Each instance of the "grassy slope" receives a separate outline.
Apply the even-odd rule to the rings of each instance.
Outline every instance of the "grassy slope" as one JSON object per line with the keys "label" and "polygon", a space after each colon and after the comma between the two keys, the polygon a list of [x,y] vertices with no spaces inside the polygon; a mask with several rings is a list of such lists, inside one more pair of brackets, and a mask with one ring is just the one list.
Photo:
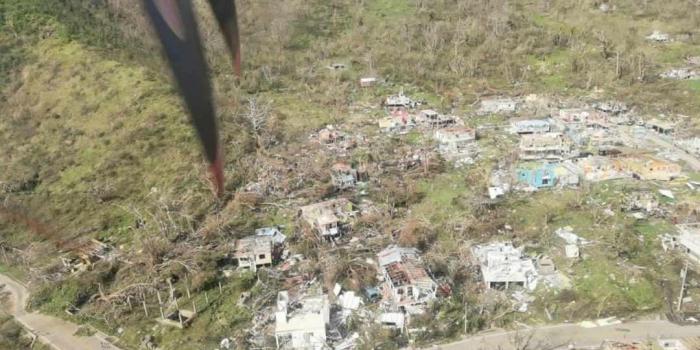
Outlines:
{"label": "grassy slope", "polygon": [[[44,40],[27,54],[36,61],[23,67],[16,81],[5,90],[6,101],[1,109],[6,121],[0,130],[0,137],[5,148],[2,161],[6,165],[4,176],[9,179],[26,179],[36,175],[40,180],[31,193],[13,198],[35,209],[34,216],[51,217],[50,225],[69,237],[52,237],[58,239],[70,238],[70,232],[86,227],[95,227],[111,237],[120,227],[123,211],[114,207],[116,203],[138,203],[154,188],[174,190],[180,192],[202,187],[191,165],[199,160],[198,147],[174,92],[142,68],[130,67],[92,53],[77,43],[58,40]],[[103,201],[111,197],[118,198],[116,202]]]}

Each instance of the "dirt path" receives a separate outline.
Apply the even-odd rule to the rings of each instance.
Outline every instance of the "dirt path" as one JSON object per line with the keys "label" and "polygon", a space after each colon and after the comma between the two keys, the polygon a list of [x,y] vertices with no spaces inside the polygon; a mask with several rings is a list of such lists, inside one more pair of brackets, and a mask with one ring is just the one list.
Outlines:
{"label": "dirt path", "polygon": [[494,349],[515,350],[516,338],[525,339],[531,337],[528,349],[566,349],[571,342],[578,348],[598,348],[605,340],[624,341],[643,341],[648,339],[667,338],[685,338],[700,335],[700,326],[680,326],[664,320],[649,320],[632,322],[592,328],[585,328],[575,324],[563,324],[529,328],[517,331],[503,331],[483,334],[466,338],[460,341],[434,347],[435,349],[452,350],[464,349],[475,350],[490,350]]}
{"label": "dirt path", "polygon": [[0,281],[1,291],[6,291],[10,293],[10,304],[9,313],[15,317],[15,319],[27,329],[39,337],[40,341],[51,346],[56,349],[61,350],[120,350],[115,346],[105,339],[108,339],[106,335],[99,332],[91,336],[74,336],[75,332],[78,330],[79,326],[55,317],[45,315],[34,312],[28,312],[24,309],[29,296],[29,292],[26,287],[6,275],[0,274]]}

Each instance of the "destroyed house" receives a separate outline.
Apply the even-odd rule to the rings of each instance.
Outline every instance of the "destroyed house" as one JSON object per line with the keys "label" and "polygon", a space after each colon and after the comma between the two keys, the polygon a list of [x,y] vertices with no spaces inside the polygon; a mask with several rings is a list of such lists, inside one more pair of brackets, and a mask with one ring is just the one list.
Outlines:
{"label": "destroyed house", "polygon": [[512,132],[518,134],[526,134],[545,133],[550,131],[550,123],[546,120],[532,119],[534,120],[523,120],[517,121],[512,123],[511,128]]}
{"label": "destroyed house", "polygon": [[442,129],[435,131],[435,138],[438,142],[439,151],[442,153],[461,153],[468,150],[472,144],[473,145],[476,139],[476,132],[473,128],[459,127]]}
{"label": "destroyed house", "polygon": [[351,165],[343,162],[338,162],[332,166],[331,174],[332,183],[336,189],[342,190],[355,187],[356,183],[358,179],[358,174],[357,170],[353,169]]}
{"label": "destroyed house", "polygon": [[418,122],[427,127],[433,129],[445,128],[456,124],[456,120],[454,117],[442,115],[437,112],[433,110],[422,110],[419,115]]}
{"label": "destroyed house", "polygon": [[435,298],[438,285],[429,275],[422,263],[419,257],[418,252],[415,248],[403,248],[396,246],[391,246],[378,253],[378,260],[382,275],[384,278],[384,286],[383,290],[386,295],[398,305],[410,305],[424,303]]}
{"label": "destroyed house", "polygon": [[345,135],[343,132],[336,130],[331,126],[329,126],[319,131],[318,135],[318,139],[321,144],[333,144],[337,142],[345,140]]}
{"label": "destroyed house", "polygon": [[611,125],[608,119],[606,114],[600,113],[591,114],[587,119],[585,123],[586,127],[590,129],[610,129]]}
{"label": "destroyed house", "polygon": [[278,292],[277,301],[277,306],[275,314],[275,338],[278,349],[326,349],[326,328],[330,321],[330,306],[327,295],[311,296],[303,298],[297,302],[291,302],[287,291]]}
{"label": "destroyed house", "polygon": [[587,108],[572,108],[568,109],[563,109],[559,110],[558,116],[558,120],[565,123],[569,124],[585,124],[590,116],[596,112],[592,110]]}
{"label": "destroyed house", "polygon": [[235,242],[232,255],[233,259],[240,268],[249,269],[255,272],[259,266],[271,266],[281,253],[278,245],[274,244],[272,236],[261,236],[255,235],[240,239]]}
{"label": "destroyed house", "polygon": [[656,132],[665,135],[669,135],[673,133],[675,129],[675,125],[673,123],[666,121],[662,121],[658,119],[652,119],[646,123],[646,126]]}
{"label": "destroyed house", "polygon": [[570,161],[566,161],[559,163],[555,166],[554,171],[555,177],[559,186],[577,186],[580,184],[581,172],[580,168],[577,165]]}
{"label": "destroyed house", "polygon": [[611,159],[606,157],[596,156],[592,156],[582,159],[577,163],[583,174],[584,180],[595,182],[602,181],[625,178],[630,177],[624,169],[619,159]]}
{"label": "destroyed house", "polygon": [[384,105],[390,109],[396,109],[400,108],[403,109],[414,108],[418,104],[404,94],[402,90],[396,95],[391,95],[386,98]]}
{"label": "destroyed house", "polygon": [[646,40],[657,42],[668,42],[671,40],[669,34],[656,30],[655,30],[645,38],[648,39]]}
{"label": "destroyed house", "polygon": [[480,114],[497,114],[501,113],[503,114],[514,113],[517,109],[517,103],[514,99],[506,98],[496,98],[490,99],[482,100],[478,112]]}
{"label": "destroyed house", "polygon": [[632,212],[643,211],[649,213],[656,211],[659,207],[659,203],[653,193],[649,191],[644,191],[640,192],[634,193],[627,198],[624,210]]}
{"label": "destroyed house", "polygon": [[541,134],[528,134],[522,135],[519,146],[519,153],[520,159],[527,160],[547,159],[552,160],[561,160],[570,157],[573,153],[573,146],[571,141],[564,135],[560,133],[549,132]]}
{"label": "destroyed house", "polygon": [[102,260],[111,260],[115,255],[111,246],[96,239],[90,239],[72,247],[66,257],[61,258],[63,265],[71,270],[71,272],[78,272],[87,270],[95,263]]}
{"label": "destroyed house", "polygon": [[279,227],[262,227],[264,228],[259,228],[255,230],[255,236],[266,236],[271,237],[273,245],[283,245],[287,237],[281,232]]}
{"label": "destroyed house", "polygon": [[474,256],[479,262],[485,286],[490,289],[508,289],[513,286],[518,286],[533,290],[537,287],[538,278],[535,266],[533,260],[524,256],[521,249],[516,248],[509,242],[499,242],[483,245],[477,245],[472,248]]}
{"label": "destroyed house", "polygon": [[600,111],[611,114],[618,114],[626,112],[628,109],[627,105],[623,102],[617,101],[606,101],[595,104],[595,108]]}
{"label": "destroyed house", "polygon": [[395,114],[378,120],[378,125],[381,131],[390,133],[393,132],[401,132],[406,131],[416,125],[407,113],[405,114]]}
{"label": "destroyed house", "polygon": [[681,224],[676,226],[679,233],[677,243],[689,257],[698,263],[700,263],[700,223],[693,223],[689,224]]}
{"label": "destroyed house", "polygon": [[669,181],[678,177],[681,175],[682,169],[680,165],[663,160],[647,156],[638,156],[634,157],[628,157],[621,159],[621,163],[625,170],[627,171],[635,178],[643,180],[652,180]]}
{"label": "destroyed house", "polygon": [[354,215],[352,203],[345,199],[340,198],[326,201],[301,207],[299,215],[310,227],[318,232],[322,237],[331,238],[339,236],[342,232],[342,225],[346,223],[350,217]]}

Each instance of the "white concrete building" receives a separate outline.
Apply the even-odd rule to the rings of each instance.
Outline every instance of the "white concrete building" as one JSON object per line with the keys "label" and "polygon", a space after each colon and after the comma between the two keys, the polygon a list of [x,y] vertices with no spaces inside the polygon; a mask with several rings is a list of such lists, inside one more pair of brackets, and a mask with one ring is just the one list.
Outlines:
{"label": "white concrete building", "polygon": [[434,136],[438,143],[438,149],[441,154],[455,154],[468,152],[472,147],[476,139],[476,134],[475,129],[463,127],[451,127],[453,128],[440,129],[434,132]]}
{"label": "white concrete building", "polygon": [[536,288],[538,280],[538,274],[533,260],[523,255],[522,250],[513,246],[511,242],[498,242],[484,245],[477,245],[472,248],[473,254],[480,264],[485,286],[491,289],[508,289],[513,286],[520,286],[532,290]]}
{"label": "white concrete building", "polygon": [[312,297],[306,297],[299,301],[301,308],[290,310],[290,300],[288,292],[283,291],[278,293],[277,302],[277,309],[275,315],[275,338],[278,349],[309,349],[318,350],[326,348],[326,328],[330,320],[330,308],[327,295],[323,295]]}
{"label": "white concrete building", "polygon": [[517,110],[518,104],[516,100],[509,98],[495,98],[491,99],[481,100],[480,107],[478,113],[482,115],[491,114],[506,114],[513,113]]}
{"label": "white concrete building", "polygon": [[516,121],[511,124],[511,132],[517,134],[527,134],[544,133],[549,132],[551,127],[549,122],[547,120],[535,119],[530,120],[522,120]]}
{"label": "white concrete building", "polygon": [[679,233],[677,243],[680,248],[693,260],[700,264],[700,223],[692,223],[690,224],[681,224],[676,226]]}

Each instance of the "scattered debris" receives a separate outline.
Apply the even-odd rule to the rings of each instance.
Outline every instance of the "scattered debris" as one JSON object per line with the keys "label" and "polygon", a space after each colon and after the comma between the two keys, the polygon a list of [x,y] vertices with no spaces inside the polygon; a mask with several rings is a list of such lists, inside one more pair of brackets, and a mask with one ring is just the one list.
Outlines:
{"label": "scattered debris", "polygon": [[700,137],[692,137],[694,138],[683,139],[674,141],[674,144],[686,152],[695,155],[700,156]]}
{"label": "scattered debris", "polygon": [[354,188],[358,179],[358,174],[357,170],[353,169],[351,165],[347,163],[343,162],[338,162],[332,166],[331,172],[332,182],[335,188],[341,190],[349,189],[350,188]]}
{"label": "scattered debris", "polygon": [[677,68],[675,69],[671,69],[660,74],[661,77],[664,78],[678,80],[685,80],[700,79],[700,72],[696,70],[689,68]]}
{"label": "scattered debris", "polygon": [[578,245],[574,244],[568,244],[566,245],[565,246],[565,256],[568,258],[575,259],[580,257],[580,249]]}
{"label": "scattered debris", "polygon": [[657,30],[654,30],[651,34],[646,37],[647,40],[657,42],[670,42],[671,40],[670,35]]}
{"label": "scattered debris", "polygon": [[93,265],[99,261],[111,261],[115,259],[119,256],[118,252],[110,245],[95,239],[92,239],[79,243],[68,249],[70,252],[61,258],[62,265],[72,273],[79,273],[89,270]]}
{"label": "scattered debris", "polygon": [[557,229],[555,232],[555,234],[564,240],[567,244],[572,245],[585,245],[590,243],[589,241],[579,236],[573,232],[573,227],[568,226]]}
{"label": "scattered debris", "polygon": [[357,345],[357,343],[359,339],[359,334],[356,332],[350,336],[334,346],[333,349],[336,350],[348,350],[355,349]]}
{"label": "scattered debris", "polygon": [[671,199],[675,199],[675,197],[672,191],[671,190],[663,189],[659,189],[659,193],[665,197]]}
{"label": "scattered debris", "polygon": [[346,64],[342,63],[331,63],[328,67],[328,69],[333,70],[343,70],[347,69],[347,68]]}
{"label": "scattered debris", "polygon": [[363,87],[370,87],[375,85],[376,83],[377,85],[378,79],[375,77],[362,77],[364,78],[360,78],[360,86]]}

